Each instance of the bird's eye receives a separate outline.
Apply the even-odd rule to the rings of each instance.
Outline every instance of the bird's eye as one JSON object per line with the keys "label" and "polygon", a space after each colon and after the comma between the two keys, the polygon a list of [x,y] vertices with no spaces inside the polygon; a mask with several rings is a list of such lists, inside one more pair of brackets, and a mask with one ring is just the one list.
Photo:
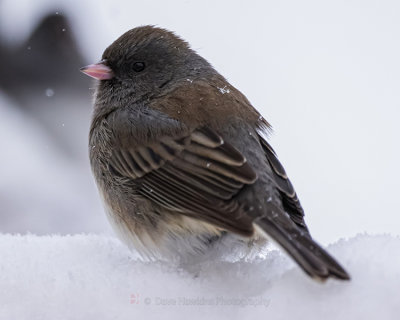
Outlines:
{"label": "bird's eye", "polygon": [[145,63],[143,62],[135,62],[133,65],[133,70],[137,72],[140,72],[144,70],[145,68]]}

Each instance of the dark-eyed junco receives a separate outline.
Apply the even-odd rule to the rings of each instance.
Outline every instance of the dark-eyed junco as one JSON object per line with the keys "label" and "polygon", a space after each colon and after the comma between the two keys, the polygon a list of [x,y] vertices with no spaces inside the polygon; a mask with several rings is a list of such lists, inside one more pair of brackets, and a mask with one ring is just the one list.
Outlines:
{"label": "dark-eyed junco", "polygon": [[202,254],[222,238],[233,234],[248,242],[259,237],[274,239],[300,266],[311,277],[322,280],[328,278],[349,279],[347,272],[323,249],[311,237],[304,221],[304,213],[293,187],[264,134],[271,127],[252,106],[245,96],[232,86],[204,59],[191,49],[187,43],[170,31],[145,25],[126,32],[104,51],[101,62],[82,68],[83,72],[99,80],[95,97],[94,112],[90,132],[90,159],[93,172],[108,213],[114,225],[127,244],[150,256],[167,257],[177,254]]}

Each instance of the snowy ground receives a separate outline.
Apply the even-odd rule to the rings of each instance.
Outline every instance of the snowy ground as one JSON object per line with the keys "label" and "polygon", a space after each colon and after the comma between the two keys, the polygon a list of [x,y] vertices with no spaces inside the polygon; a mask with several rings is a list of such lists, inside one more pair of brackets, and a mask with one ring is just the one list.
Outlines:
{"label": "snowy ground", "polygon": [[352,276],[351,282],[329,281],[323,285],[309,279],[287,258],[276,251],[269,252],[266,258],[249,261],[216,261],[198,266],[199,272],[189,271],[161,263],[146,263],[133,256],[117,239],[96,235],[53,236],[15,235],[0,235],[0,302],[0,319],[87,319],[188,319],[250,319],[277,319],[373,319],[397,319],[400,312],[400,300],[398,292],[400,285],[400,238],[387,235],[374,236],[360,235],[348,240],[342,240],[328,247],[330,251],[342,262]]}

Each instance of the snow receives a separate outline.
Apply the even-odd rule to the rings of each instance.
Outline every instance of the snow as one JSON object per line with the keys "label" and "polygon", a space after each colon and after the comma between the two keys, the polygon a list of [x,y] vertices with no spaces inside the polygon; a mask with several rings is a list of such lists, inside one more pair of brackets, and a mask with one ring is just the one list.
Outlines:
{"label": "snow", "polygon": [[229,93],[230,93],[230,89],[227,89],[227,86],[222,87],[224,88],[218,88],[219,90],[222,94]]}
{"label": "snow", "polygon": [[148,263],[141,260],[114,238],[99,235],[47,236],[1,234],[0,239],[0,288],[0,319],[131,319],[135,318],[148,319],[172,318],[177,319],[292,319],[369,319],[378,317],[382,319],[397,319],[400,309],[398,290],[400,286],[400,238],[387,235],[361,235],[335,243],[328,248],[345,266],[353,277],[349,283],[331,280],[323,284],[310,280],[286,256],[275,250],[268,253],[265,259],[257,257],[250,261],[211,261],[197,265],[195,269],[184,268],[159,262]]}

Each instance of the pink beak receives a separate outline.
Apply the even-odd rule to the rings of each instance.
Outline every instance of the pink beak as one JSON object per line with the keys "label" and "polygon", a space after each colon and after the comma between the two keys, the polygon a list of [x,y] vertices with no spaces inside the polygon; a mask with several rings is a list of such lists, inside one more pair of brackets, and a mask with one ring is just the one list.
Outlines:
{"label": "pink beak", "polygon": [[102,60],[104,61],[102,61],[98,63],[89,65],[81,68],[80,71],[89,76],[95,79],[100,80],[108,80],[113,78],[114,74],[111,68],[106,65],[105,64],[106,61]]}

